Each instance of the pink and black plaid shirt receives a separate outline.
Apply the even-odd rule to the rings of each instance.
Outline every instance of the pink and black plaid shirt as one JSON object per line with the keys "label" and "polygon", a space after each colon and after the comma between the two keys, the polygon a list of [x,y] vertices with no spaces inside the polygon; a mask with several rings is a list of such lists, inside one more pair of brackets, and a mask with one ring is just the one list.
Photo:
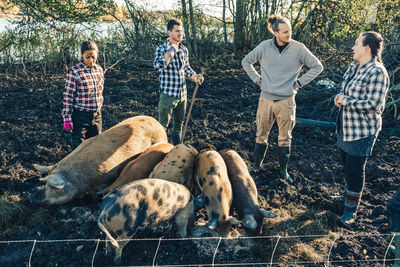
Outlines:
{"label": "pink and black plaid shirt", "polygon": [[79,111],[92,112],[100,111],[103,103],[103,97],[104,77],[103,70],[97,63],[91,68],[86,65],[82,62],[80,62],[68,69],[65,87],[63,93],[63,105],[62,116],[64,121],[72,121],[71,115],[74,108]]}

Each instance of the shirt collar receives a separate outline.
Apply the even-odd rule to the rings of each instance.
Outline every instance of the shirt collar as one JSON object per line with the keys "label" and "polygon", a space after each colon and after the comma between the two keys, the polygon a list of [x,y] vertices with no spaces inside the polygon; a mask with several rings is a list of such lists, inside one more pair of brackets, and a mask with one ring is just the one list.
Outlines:
{"label": "shirt collar", "polygon": [[96,65],[95,63],[93,67],[90,67],[83,63],[85,62],[81,61],[78,63],[80,64],[80,68],[86,69],[89,70],[93,70],[91,69],[96,70],[98,69],[97,63]]}
{"label": "shirt collar", "polygon": [[[181,43],[182,42],[178,43],[178,46],[180,49],[183,48],[183,44]],[[167,47],[168,45],[171,46],[171,44],[169,40],[169,37],[166,41]]]}
{"label": "shirt collar", "polygon": [[284,44],[286,45],[281,46],[277,43],[276,38],[274,35],[273,40],[273,41],[275,45],[277,48],[281,47],[285,47],[291,43],[292,41],[292,40],[288,43]]}
{"label": "shirt collar", "polygon": [[[369,68],[372,65],[376,64],[376,60],[377,62],[376,58],[372,58],[371,60],[362,66],[359,70],[360,72],[364,70]],[[359,63],[356,61],[353,62],[355,69],[359,68]]]}

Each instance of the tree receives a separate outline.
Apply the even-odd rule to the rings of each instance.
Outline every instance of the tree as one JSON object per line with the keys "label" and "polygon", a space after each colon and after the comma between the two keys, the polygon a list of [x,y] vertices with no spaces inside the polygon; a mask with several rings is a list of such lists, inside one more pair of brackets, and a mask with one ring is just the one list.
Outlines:
{"label": "tree", "polygon": [[246,11],[246,7],[247,1],[245,0],[236,0],[236,12],[234,30],[234,40],[235,50],[242,51],[245,47],[245,42],[246,38],[245,33],[246,20],[247,16]]}
{"label": "tree", "polygon": [[24,15],[30,17],[34,21],[46,23],[52,26],[57,22],[79,23],[97,21],[101,16],[105,15],[116,6],[113,0],[77,0],[73,1],[67,0],[10,0],[11,3],[20,8]]}
{"label": "tree", "polygon": [[190,48],[191,41],[189,29],[188,18],[187,11],[186,2],[185,0],[181,0],[182,9],[183,25],[186,38],[189,45]]}
{"label": "tree", "polygon": [[223,29],[224,39],[224,43],[227,44],[227,31],[226,14],[226,0],[223,0],[223,4],[222,17]]}
{"label": "tree", "polygon": [[196,27],[194,17],[193,7],[192,0],[188,0],[189,5],[190,19],[191,26],[192,40],[193,41],[192,44],[194,54],[197,55],[197,42],[196,31]]}

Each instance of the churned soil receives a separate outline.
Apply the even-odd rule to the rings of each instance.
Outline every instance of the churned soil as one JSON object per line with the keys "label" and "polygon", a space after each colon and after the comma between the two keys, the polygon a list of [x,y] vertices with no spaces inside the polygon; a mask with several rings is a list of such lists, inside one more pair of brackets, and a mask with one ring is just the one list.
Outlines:
{"label": "churned soil", "polygon": [[[278,215],[276,219],[264,219],[263,236],[248,238],[241,225],[233,227],[228,240],[221,240],[202,226],[193,226],[189,231],[189,240],[176,239],[174,228],[169,231],[141,232],[123,250],[122,265],[139,266],[166,265],[203,266],[245,266],[264,266],[271,262],[278,266],[321,266],[325,265],[346,266],[381,266],[393,263],[393,253],[386,251],[392,237],[387,225],[386,205],[400,183],[400,126],[391,113],[384,115],[384,126],[366,168],[366,183],[356,222],[349,229],[336,223],[344,206],[337,198],[343,193],[345,180],[337,148],[334,129],[296,124],[293,134],[292,153],[288,169],[295,182],[290,184],[278,178],[277,143],[277,128],[275,124],[270,135],[269,146],[261,172],[253,176],[258,189],[260,206]],[[44,185],[41,174],[34,169],[32,164],[53,165],[69,153],[68,134],[64,132],[61,115],[64,75],[24,74],[16,75],[3,71],[0,80],[0,266],[76,266],[113,266],[112,258],[104,255],[105,237],[97,225],[101,197],[85,196],[64,205],[56,206],[34,205],[29,200],[29,194]],[[260,90],[248,78],[237,62],[206,66],[205,82],[198,90],[184,141],[198,148],[205,143],[210,143],[220,150],[229,148],[238,152],[250,167],[252,161],[256,127],[255,118]],[[158,88],[157,75],[149,65],[144,64],[133,69],[115,69],[107,72],[104,95],[105,101],[103,110],[104,130],[129,117],[140,115],[148,115],[157,118]],[[300,90],[296,98],[297,117],[334,122],[337,111],[331,100],[339,88],[339,84],[332,89],[318,86],[315,81]],[[196,217],[197,223],[206,221],[204,210],[199,210]],[[189,103],[195,85],[188,81]],[[199,72],[200,65],[194,62],[192,67]]]}

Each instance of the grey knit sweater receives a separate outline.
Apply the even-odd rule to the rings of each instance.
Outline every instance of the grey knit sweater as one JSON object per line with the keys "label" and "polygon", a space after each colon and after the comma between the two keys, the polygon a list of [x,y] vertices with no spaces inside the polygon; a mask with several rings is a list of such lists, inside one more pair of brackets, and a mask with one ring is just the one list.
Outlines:
{"label": "grey knit sweater", "polygon": [[[274,39],[270,39],[262,42],[242,60],[242,66],[250,78],[255,82],[260,76],[254,68],[253,64],[259,61],[261,68],[261,73],[262,81],[261,85],[262,95],[268,99],[279,100],[296,94],[298,89],[295,82],[298,81],[302,87],[309,83],[321,73],[323,69],[321,62],[309,51],[305,45],[292,39],[281,54],[274,43]],[[310,68],[302,77],[297,78],[304,64]]]}

